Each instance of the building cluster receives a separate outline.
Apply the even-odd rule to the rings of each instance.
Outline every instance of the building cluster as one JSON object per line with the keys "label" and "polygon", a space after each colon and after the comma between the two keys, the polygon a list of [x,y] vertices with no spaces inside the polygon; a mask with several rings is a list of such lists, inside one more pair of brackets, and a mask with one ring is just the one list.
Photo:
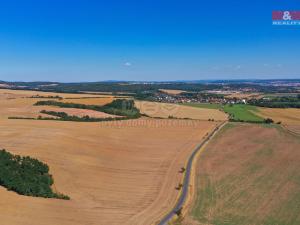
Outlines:
{"label": "building cluster", "polygon": [[159,93],[155,93],[154,98],[153,100],[157,102],[170,103],[204,103],[225,104],[247,104],[247,99],[230,98],[219,95],[215,95],[199,93],[198,94],[188,95],[183,94],[175,95],[165,93],[161,92],[157,92]]}

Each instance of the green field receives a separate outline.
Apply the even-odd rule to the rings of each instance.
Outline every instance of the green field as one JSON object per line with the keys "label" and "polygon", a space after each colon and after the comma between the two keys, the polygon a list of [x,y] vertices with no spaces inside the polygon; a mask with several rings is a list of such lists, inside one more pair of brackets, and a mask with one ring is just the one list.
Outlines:
{"label": "green field", "polygon": [[257,111],[257,108],[254,106],[242,104],[237,104],[233,105],[225,105],[224,108],[224,112],[228,113],[231,117],[231,119],[239,121],[260,122],[262,122],[264,119],[254,114],[256,113],[253,112]]}
{"label": "green field", "polygon": [[189,215],[182,221],[182,225],[190,224],[188,220],[195,220],[199,222],[194,224],[225,225],[300,225],[300,166],[299,162],[300,158],[300,138],[289,134],[275,125],[264,126],[255,124],[245,124],[229,123],[229,125],[225,126],[209,144],[197,163],[196,176],[197,192],[196,197]]}
{"label": "green field", "polygon": [[224,112],[229,114],[230,115],[232,120],[241,121],[248,122],[246,121],[253,122],[260,122],[264,121],[264,119],[258,116],[254,113],[254,112],[258,111],[256,107],[251,105],[240,104],[228,105],[230,104],[224,105],[220,104],[202,103],[185,103],[181,105],[183,105],[200,108],[216,109],[220,109],[224,110]]}
{"label": "green field", "polygon": [[190,106],[200,108],[216,109],[221,109],[223,106],[221,104],[207,103],[183,103],[182,105]]}

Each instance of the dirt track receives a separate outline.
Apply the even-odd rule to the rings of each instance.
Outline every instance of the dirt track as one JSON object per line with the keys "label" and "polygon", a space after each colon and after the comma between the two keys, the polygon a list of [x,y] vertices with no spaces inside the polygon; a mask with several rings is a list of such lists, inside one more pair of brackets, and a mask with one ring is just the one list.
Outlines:
{"label": "dirt track", "polygon": [[171,211],[164,216],[161,220],[158,225],[166,225],[173,220],[177,218],[178,218],[178,212],[180,211],[182,216],[183,206],[184,208],[187,203],[188,205],[187,201],[190,196],[189,195],[191,191],[190,189],[195,187],[190,187],[194,184],[189,181],[195,177],[191,176],[193,175],[193,163],[204,146],[208,144],[208,143],[216,134],[219,129],[224,126],[225,122],[219,126],[215,128],[213,132],[206,136],[204,140],[198,145],[196,147],[190,156],[185,168],[184,178],[182,182],[182,187],[180,195],[177,202],[172,211]]}

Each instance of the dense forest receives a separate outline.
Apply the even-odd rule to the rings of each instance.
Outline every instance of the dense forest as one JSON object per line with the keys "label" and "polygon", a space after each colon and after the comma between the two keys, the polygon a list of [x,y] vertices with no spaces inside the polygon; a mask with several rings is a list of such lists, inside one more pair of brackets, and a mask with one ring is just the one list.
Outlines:
{"label": "dense forest", "polygon": [[73,103],[68,103],[49,100],[50,101],[38,101],[38,102],[34,104],[38,106],[41,105],[48,105],[57,106],[63,108],[72,108],[87,109],[104,112],[110,114],[114,115],[123,116],[127,118],[128,119],[138,118],[141,116],[140,113],[139,109],[136,108],[133,100],[121,99],[117,99],[112,102],[102,106],[98,105],[89,105]]}
{"label": "dense forest", "polygon": [[0,150],[0,185],[5,187],[9,190],[14,191],[19,194],[23,195],[39,197],[52,198],[66,199],[70,199],[68,196],[61,194],[54,193],[51,188],[51,186],[54,182],[52,177],[49,173],[49,167],[45,163],[41,162],[36,159],[29,157],[23,157],[18,155],[14,155],[10,153],[5,150]]}

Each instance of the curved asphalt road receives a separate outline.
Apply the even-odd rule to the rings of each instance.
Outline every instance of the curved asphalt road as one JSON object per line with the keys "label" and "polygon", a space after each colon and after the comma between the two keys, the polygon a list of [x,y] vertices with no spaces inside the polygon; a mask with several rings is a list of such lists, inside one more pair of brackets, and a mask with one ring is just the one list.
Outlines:
{"label": "curved asphalt road", "polygon": [[190,177],[193,159],[194,159],[196,154],[201,148],[204,144],[208,142],[213,135],[218,131],[220,127],[224,125],[226,123],[222,123],[221,125],[214,129],[214,131],[207,137],[206,137],[204,141],[196,147],[189,159],[188,162],[183,183],[182,191],[180,196],[175,206],[172,210],[171,212],[170,212],[163,218],[161,220],[158,224],[159,225],[167,225],[167,224],[173,217],[176,213],[177,212],[182,208],[188,193],[188,189],[190,181]]}

